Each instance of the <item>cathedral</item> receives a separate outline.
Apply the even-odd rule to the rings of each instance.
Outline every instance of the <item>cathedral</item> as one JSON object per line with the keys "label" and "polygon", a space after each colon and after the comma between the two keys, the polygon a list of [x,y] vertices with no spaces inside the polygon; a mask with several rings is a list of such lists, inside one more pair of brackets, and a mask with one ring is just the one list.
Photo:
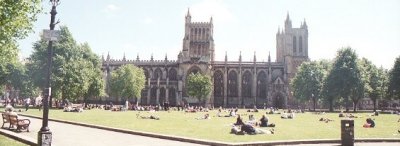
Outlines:
{"label": "cathedral", "polygon": [[[282,108],[286,108],[292,104],[294,100],[291,94],[290,81],[294,76],[296,72],[296,68],[303,62],[309,60],[308,55],[308,30],[306,22],[302,22],[300,28],[293,28],[288,13],[284,25],[284,29],[278,29],[276,36],[276,62],[271,61],[270,53],[268,56],[268,62],[263,62],[257,61],[254,53],[254,61],[242,61],[242,57],[240,53],[238,61],[227,61],[227,56],[225,53],[225,59],[220,61],[215,60],[215,50],[213,34],[213,21],[212,16],[208,22],[192,22],[189,10],[185,17],[185,33],[183,37],[183,42],[182,49],[177,56],[177,60],[169,60],[166,56],[164,60],[154,60],[152,56],[150,60],[140,60],[138,55],[136,60],[128,60],[124,57],[118,60],[112,59],[107,54],[107,58],[102,57],[102,71],[106,82],[110,79],[112,71],[117,69],[120,65],[132,64],[143,69],[146,77],[146,85],[142,92],[138,102],[143,105],[153,105],[160,104],[167,101],[172,105],[188,104],[198,104],[197,99],[188,95],[185,87],[187,77],[192,73],[199,73],[211,76],[214,86],[209,98],[206,102],[209,105],[216,107],[251,107],[255,106],[262,107],[264,106]],[[108,85],[107,83],[106,92],[110,94]],[[107,100],[112,100],[114,97],[107,97]]]}

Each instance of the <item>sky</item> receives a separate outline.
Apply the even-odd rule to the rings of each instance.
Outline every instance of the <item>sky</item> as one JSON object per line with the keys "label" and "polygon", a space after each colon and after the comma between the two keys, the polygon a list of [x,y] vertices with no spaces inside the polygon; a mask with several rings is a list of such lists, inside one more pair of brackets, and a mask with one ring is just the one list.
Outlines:
{"label": "sky", "polygon": [[[183,43],[185,16],[189,8],[193,21],[203,21],[208,22],[213,16],[214,28],[214,39],[216,60],[223,61],[226,52],[230,61],[237,61],[241,52],[243,61],[252,61],[254,52],[256,52],[257,61],[267,61],[269,51],[273,61],[276,57],[276,34],[279,28],[283,28],[286,16],[289,12],[293,27],[300,27],[301,22],[306,21],[309,33],[309,56],[311,60],[332,59],[336,56],[337,50],[343,47],[350,47],[354,49],[360,58],[364,57],[370,60],[378,67],[382,66],[387,69],[392,68],[395,58],[400,56],[400,0],[336,0],[332,1],[322,0],[230,0],[83,0],[61,0],[61,4],[57,8],[56,19],[60,20],[59,25],[67,26],[75,39],[80,43],[88,42],[94,53],[106,57],[109,52],[112,59],[121,59],[125,53],[127,59],[135,59],[138,54],[141,60],[149,60],[152,54],[156,60],[162,60],[167,56],[171,60],[176,60]],[[32,44],[40,39],[39,34],[45,29],[49,29],[51,5],[46,0],[42,4],[44,12],[39,15],[38,19],[34,24],[34,32],[24,39],[19,41],[19,46],[21,50],[21,57],[25,58],[32,54]]]}

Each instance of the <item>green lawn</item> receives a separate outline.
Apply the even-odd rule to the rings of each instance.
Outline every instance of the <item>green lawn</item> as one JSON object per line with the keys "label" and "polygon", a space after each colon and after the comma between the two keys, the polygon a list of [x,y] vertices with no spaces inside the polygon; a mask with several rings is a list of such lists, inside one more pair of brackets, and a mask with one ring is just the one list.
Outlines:
{"label": "green lawn", "polygon": [[[310,113],[296,114],[295,119],[281,119],[279,114],[272,115],[268,115],[269,121],[276,124],[274,135],[238,135],[230,134],[231,124],[235,122],[237,118],[225,117],[214,117],[217,111],[211,111],[210,114],[212,118],[208,120],[196,120],[195,118],[200,117],[206,113],[188,113],[173,111],[169,113],[164,111],[155,113],[162,120],[138,119],[136,117],[137,111],[115,112],[95,109],[97,110],[87,110],[82,113],[64,112],[61,110],[51,110],[49,117],[55,119],[60,119],[119,128],[150,132],[179,136],[229,142],[243,142],[258,141],[281,140],[319,139],[340,139],[340,119],[337,113],[329,113],[322,115],[318,115]],[[355,138],[400,138],[400,134],[397,131],[400,127],[398,120],[400,116],[396,115],[382,114],[376,117],[370,117],[375,119],[376,128],[362,128],[368,115],[367,113],[358,113],[357,115],[363,118],[355,118]],[[239,110],[240,114],[244,115],[243,120],[248,120],[247,114],[254,114],[258,120],[265,111],[262,110],[258,113],[248,113],[243,110]],[[33,115],[42,116],[42,113],[35,108],[23,113]],[[327,123],[318,121],[322,117],[333,119],[335,121]],[[147,112],[141,112],[141,115],[151,115]]]}
{"label": "green lawn", "polygon": [[26,144],[24,144],[15,140],[14,140],[2,135],[0,135],[0,146],[26,146]]}

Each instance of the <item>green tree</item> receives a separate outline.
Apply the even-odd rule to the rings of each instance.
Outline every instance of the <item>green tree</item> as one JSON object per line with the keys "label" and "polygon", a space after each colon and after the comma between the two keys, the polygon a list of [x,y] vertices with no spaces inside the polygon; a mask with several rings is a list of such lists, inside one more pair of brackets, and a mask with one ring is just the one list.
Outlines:
{"label": "green tree", "polygon": [[370,98],[373,102],[374,106],[374,111],[376,111],[376,102],[383,97],[384,81],[385,80],[383,68],[378,69],[372,62],[365,58],[362,58],[360,61],[359,66],[360,64],[361,68],[362,79],[365,84],[364,83],[364,88],[365,96]]}
{"label": "green tree", "polygon": [[110,88],[112,96],[115,96],[118,101],[121,97],[128,98],[135,98],[139,99],[141,98],[140,94],[143,89],[145,86],[145,77],[143,69],[142,69],[130,64],[128,64],[122,66],[116,70],[111,72]]}
{"label": "green tree", "polygon": [[32,80],[29,75],[29,74],[25,65],[19,62],[15,63],[17,64],[10,65],[8,66],[10,71],[10,75],[7,78],[7,84],[11,86],[14,90],[18,90],[19,92],[19,96],[22,97],[31,97],[38,96],[40,92],[38,88],[37,87],[33,85]]}
{"label": "green tree", "polygon": [[0,86],[3,86],[7,81],[6,77],[9,76],[10,72],[7,67],[11,64],[15,64],[17,62],[18,50],[16,40],[25,38],[31,31],[32,33],[33,24],[36,20],[37,15],[41,10],[40,0],[28,0],[30,1],[21,0],[17,1],[13,0],[0,0],[0,53]]}
{"label": "green tree", "polygon": [[347,48],[343,48],[339,50],[336,58],[335,59],[326,81],[327,86],[326,87],[326,95],[331,96],[328,98],[337,97],[342,97],[345,103],[346,111],[350,110],[349,109],[350,101],[351,96],[354,102],[358,102],[357,99],[362,96],[360,95],[364,89],[360,89],[364,86],[362,83],[360,71],[357,60],[357,55],[354,50],[349,47]]}
{"label": "green tree", "polygon": [[193,74],[193,73],[189,75],[187,79],[187,87],[188,95],[195,97],[199,100],[199,103],[205,102],[208,98],[211,91],[213,87],[213,84],[210,77],[206,75],[203,75],[200,73]]}
{"label": "green tree", "polygon": [[[104,92],[104,84],[102,79],[99,56],[94,54],[87,43],[81,44],[77,44],[73,38],[67,27],[60,27],[60,37],[59,41],[55,42],[53,46],[53,59],[51,79],[52,89],[52,98],[61,99],[59,98],[74,100],[81,100],[86,96],[98,97]],[[34,84],[39,87],[44,88],[44,84],[46,80],[47,68],[47,56],[48,58],[47,49],[47,41],[42,39],[34,43],[34,50],[29,59],[28,68],[31,74]]]}
{"label": "green tree", "polygon": [[291,86],[292,84],[292,88],[294,91],[294,96],[298,99],[302,101],[307,101],[311,100],[313,103],[313,108],[315,112],[315,110],[317,102],[320,97],[321,92],[323,83],[324,75],[323,66],[317,62],[316,61],[312,61],[310,62],[306,62],[302,63],[300,67],[298,72],[292,81]]}
{"label": "green tree", "polygon": [[389,75],[389,84],[388,91],[387,91],[390,95],[389,94],[389,98],[396,99],[400,99],[400,56],[396,58],[393,68],[390,70]]}

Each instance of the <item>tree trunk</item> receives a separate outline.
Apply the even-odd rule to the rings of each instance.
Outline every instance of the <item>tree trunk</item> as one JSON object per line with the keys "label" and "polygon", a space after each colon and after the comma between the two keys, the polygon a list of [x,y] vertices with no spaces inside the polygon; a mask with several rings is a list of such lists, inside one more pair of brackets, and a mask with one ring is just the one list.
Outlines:
{"label": "tree trunk", "polygon": [[373,101],[373,107],[374,105],[373,111],[376,112],[376,99],[371,100]]}
{"label": "tree trunk", "polygon": [[333,100],[329,100],[329,111],[332,112],[333,112]]}
{"label": "tree trunk", "polygon": [[347,97],[345,101],[345,107],[346,105],[345,109],[346,107],[346,112],[349,112],[349,97]]}
{"label": "tree trunk", "polygon": [[356,112],[357,108],[357,106],[359,99],[355,99],[357,100],[353,100],[353,106],[354,104],[353,112]]}
{"label": "tree trunk", "polygon": [[313,98],[313,110],[315,113],[316,109],[316,100],[317,99]]}

